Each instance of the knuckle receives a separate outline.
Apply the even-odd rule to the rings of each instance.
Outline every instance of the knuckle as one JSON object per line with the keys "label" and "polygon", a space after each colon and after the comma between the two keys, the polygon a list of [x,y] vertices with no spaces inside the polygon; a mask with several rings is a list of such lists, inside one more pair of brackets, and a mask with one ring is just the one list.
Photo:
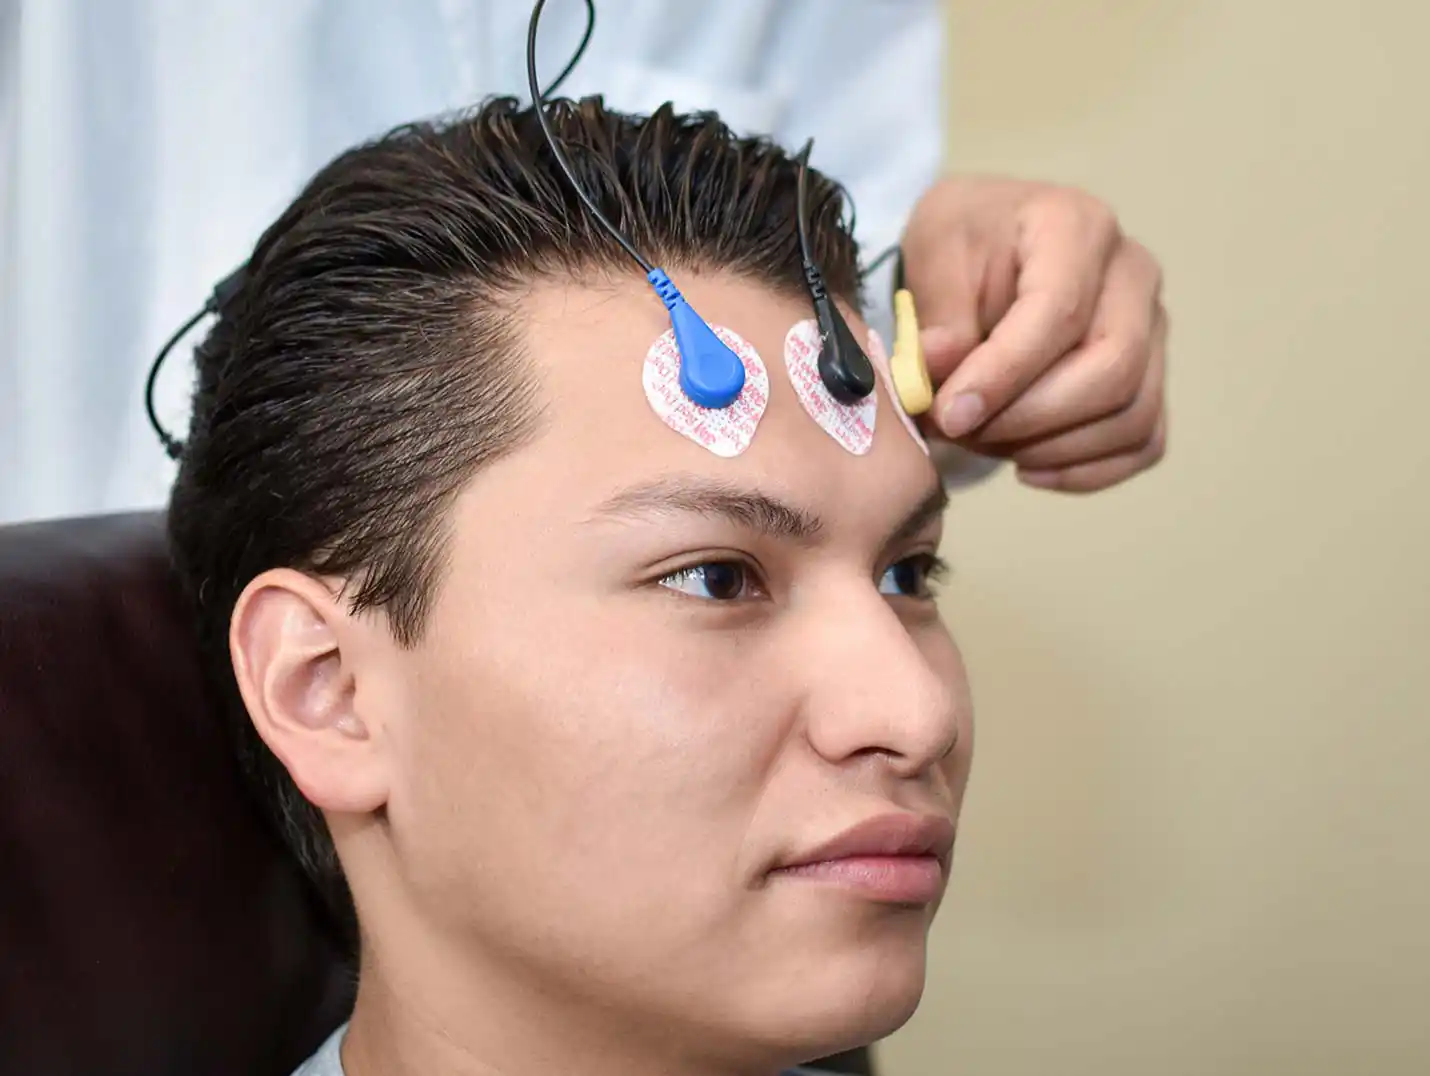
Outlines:
{"label": "knuckle", "polygon": [[1088,320],[1088,312],[1082,299],[1074,292],[1065,290],[1048,293],[1045,302],[1045,314],[1050,330],[1060,338],[1072,341],[1082,335]]}
{"label": "knuckle", "polygon": [[1084,229],[1100,237],[1109,237],[1119,234],[1120,228],[1118,218],[1109,204],[1089,192],[1076,187],[1062,186],[1049,189],[1049,205],[1059,212],[1077,220]]}
{"label": "knuckle", "polygon": [[1118,410],[1130,409],[1137,401],[1143,388],[1148,350],[1148,341],[1139,334],[1130,337],[1112,351],[1105,377],[1106,388]]}
{"label": "knuckle", "polygon": [[1030,204],[1045,218],[1074,223],[1078,230],[1104,242],[1116,240],[1121,235],[1120,222],[1110,205],[1088,192],[1071,186],[1049,185],[1039,189]]}
{"label": "knuckle", "polygon": [[1134,239],[1124,239],[1123,244],[1126,254],[1138,275],[1157,296],[1161,295],[1164,282],[1164,271],[1159,259],[1143,244]]}
{"label": "knuckle", "polygon": [[1028,205],[1043,217],[1060,221],[1073,220],[1083,220],[1085,213],[1084,200],[1086,196],[1076,188],[1052,184],[1040,184],[1035,188]]}
{"label": "knuckle", "polygon": [[1082,211],[1092,231],[1097,235],[1112,238],[1120,236],[1120,225],[1116,214],[1108,204],[1090,195],[1084,195],[1082,201]]}

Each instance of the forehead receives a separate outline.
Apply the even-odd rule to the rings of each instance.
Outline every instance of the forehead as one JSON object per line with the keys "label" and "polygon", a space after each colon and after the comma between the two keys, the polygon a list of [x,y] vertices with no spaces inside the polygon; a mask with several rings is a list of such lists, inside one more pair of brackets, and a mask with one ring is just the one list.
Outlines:
{"label": "forehead", "polygon": [[[523,301],[519,313],[526,362],[532,363],[540,384],[544,419],[542,432],[531,445],[518,452],[522,470],[574,504],[597,504],[622,488],[670,473],[695,474],[778,492],[831,516],[839,503],[904,510],[928,490],[932,465],[904,428],[880,379],[872,449],[860,457],[848,451],[818,425],[801,403],[785,366],[784,345],[791,327],[814,316],[809,302],[729,274],[672,274],[686,298],[710,325],[730,329],[755,349],[769,378],[768,403],[747,449],[732,458],[720,457],[666,426],[648,401],[642,378],[647,352],[670,327],[668,313],[643,279],[634,275],[594,284],[543,282]],[[862,319],[847,311],[855,335],[863,340],[867,329]]]}

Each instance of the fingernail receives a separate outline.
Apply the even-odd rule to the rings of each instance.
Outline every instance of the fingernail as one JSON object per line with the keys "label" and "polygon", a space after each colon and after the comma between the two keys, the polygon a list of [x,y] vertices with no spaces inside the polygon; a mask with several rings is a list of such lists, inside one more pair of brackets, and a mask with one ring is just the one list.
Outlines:
{"label": "fingernail", "polygon": [[1020,482],[1033,487],[1045,489],[1054,489],[1060,486],[1060,472],[1053,470],[1021,470],[1017,472]]}
{"label": "fingernail", "polygon": [[982,420],[985,410],[985,402],[979,393],[960,393],[940,412],[939,424],[943,435],[950,439],[957,439],[972,431]]}

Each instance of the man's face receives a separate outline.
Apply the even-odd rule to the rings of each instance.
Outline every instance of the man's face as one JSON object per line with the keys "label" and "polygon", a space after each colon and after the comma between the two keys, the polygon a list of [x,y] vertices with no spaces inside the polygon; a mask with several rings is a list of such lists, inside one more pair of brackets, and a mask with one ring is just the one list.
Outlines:
{"label": "man's face", "polygon": [[[383,657],[381,698],[391,767],[386,819],[411,916],[472,965],[537,982],[548,997],[595,998],[615,1013],[642,1014],[670,1030],[699,1025],[742,1040],[823,1052],[872,1040],[908,1018],[923,988],[926,933],[947,876],[947,861],[862,858],[786,871],[859,823],[890,814],[954,821],[969,774],[971,714],[960,656],[921,581],[940,536],[936,473],[896,416],[882,382],[873,450],[856,458],[820,429],[798,402],[785,369],[782,344],[791,325],[812,315],[807,304],[730,277],[681,275],[686,297],[711,324],[731,328],[756,347],[770,375],[770,403],[748,451],[721,459],[664,426],[641,388],[644,355],[670,323],[644,282],[539,287],[522,305],[528,353],[542,383],[543,430],[532,443],[478,474],[451,511],[449,563],[420,645]],[[382,925],[369,917],[364,924],[380,949]],[[354,877],[361,913],[367,883]]]}

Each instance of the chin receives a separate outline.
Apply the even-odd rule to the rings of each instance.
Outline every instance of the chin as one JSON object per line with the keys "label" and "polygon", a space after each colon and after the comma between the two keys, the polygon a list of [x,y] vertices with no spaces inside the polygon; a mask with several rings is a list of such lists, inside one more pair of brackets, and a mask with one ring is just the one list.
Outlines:
{"label": "chin", "polygon": [[926,949],[922,943],[881,944],[874,940],[855,950],[829,954],[826,965],[812,970],[778,1009],[782,1026],[773,1033],[784,1041],[779,1044],[800,1062],[865,1046],[898,1030],[914,1015],[924,992],[926,973]]}
{"label": "chin", "polygon": [[809,1025],[821,1033],[816,1055],[825,1055],[867,1045],[900,1029],[916,1013],[925,989],[925,963],[920,959],[905,966],[896,963],[883,965],[868,981],[845,983],[842,991],[821,992],[827,1003],[827,1009],[808,1015]]}

